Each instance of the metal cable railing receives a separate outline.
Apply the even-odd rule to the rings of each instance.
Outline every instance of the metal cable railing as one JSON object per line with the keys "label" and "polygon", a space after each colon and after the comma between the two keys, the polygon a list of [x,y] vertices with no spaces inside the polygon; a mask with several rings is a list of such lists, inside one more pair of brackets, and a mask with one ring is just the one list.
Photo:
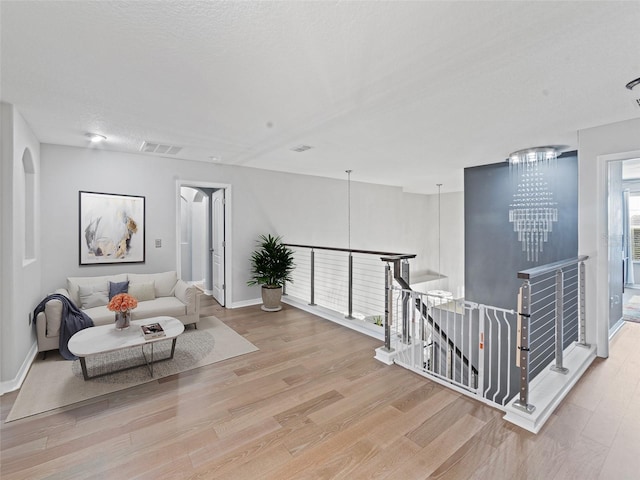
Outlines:
{"label": "metal cable railing", "polygon": [[552,371],[564,374],[568,372],[563,363],[564,350],[573,344],[586,346],[585,333],[585,263],[587,256],[580,256],[573,259],[565,260],[519,272],[517,277],[524,280],[518,295],[518,329],[517,346],[518,350],[517,363],[520,378],[519,397],[514,406],[531,413],[536,408],[529,403],[529,387],[530,381],[550,366]]}
{"label": "metal cable railing", "polygon": [[362,320],[382,328],[385,309],[385,273],[384,266],[379,259],[381,255],[400,255],[404,258],[414,258],[415,254],[399,254],[377,251],[336,248],[307,245],[287,244],[293,250],[296,267],[292,275],[293,282],[286,284],[286,293],[314,306],[318,305],[343,314],[348,319]]}
{"label": "metal cable railing", "polygon": [[528,402],[529,381],[553,363],[552,370],[559,372],[566,371],[562,362],[564,349],[575,343],[585,345],[585,256],[517,273],[524,281],[519,294],[517,312],[412,290],[409,284],[409,259],[416,256],[383,252],[328,248],[305,245],[288,245],[294,252],[296,264],[292,282],[286,285],[287,294],[343,314],[348,319],[365,321],[384,329],[385,345],[381,348],[392,361],[463,393],[502,408],[517,394],[519,398],[515,405],[527,411],[534,411]]}

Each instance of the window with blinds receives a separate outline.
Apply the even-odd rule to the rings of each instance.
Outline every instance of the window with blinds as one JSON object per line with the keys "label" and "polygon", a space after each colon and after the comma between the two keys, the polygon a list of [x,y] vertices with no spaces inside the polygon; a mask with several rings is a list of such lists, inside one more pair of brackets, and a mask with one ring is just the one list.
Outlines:
{"label": "window with blinds", "polygon": [[631,191],[629,198],[629,219],[630,233],[631,253],[632,261],[640,261],[640,194]]}
{"label": "window with blinds", "polygon": [[640,261],[640,227],[633,226],[632,229],[632,255],[633,261]]}

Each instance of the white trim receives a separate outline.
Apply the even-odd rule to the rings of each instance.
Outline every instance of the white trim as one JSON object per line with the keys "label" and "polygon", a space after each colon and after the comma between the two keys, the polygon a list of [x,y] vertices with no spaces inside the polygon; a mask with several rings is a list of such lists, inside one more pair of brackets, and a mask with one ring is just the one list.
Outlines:
{"label": "white trim", "polygon": [[181,187],[199,187],[225,190],[225,277],[224,281],[225,289],[225,305],[233,305],[232,252],[233,246],[232,231],[232,215],[233,211],[232,206],[233,197],[231,184],[197,181],[193,181],[182,179],[177,179],[175,199],[176,203],[176,262],[176,270],[180,279],[181,275],[181,256],[180,241],[181,235],[180,214],[180,195]]}
{"label": "white trim", "polygon": [[624,325],[627,321],[623,319],[625,318],[623,318],[618,321],[610,331],[609,339],[611,340],[620,330]]}
{"label": "white trim", "polygon": [[235,302],[231,303],[229,308],[233,309],[246,307],[251,306],[258,305],[262,303],[262,299],[260,298],[255,298],[257,299],[252,299]]}
{"label": "white trim", "polygon": [[287,296],[282,296],[282,303],[285,303],[312,314],[368,336],[379,340],[384,341],[384,331],[380,332],[378,327],[375,331],[368,327],[372,324],[356,319],[351,320],[347,319],[339,313],[324,307],[317,305],[311,306],[295,297]]}
{"label": "white trim", "polygon": [[18,372],[16,376],[12,380],[6,381],[0,383],[0,395],[19,389],[22,385],[35,358],[38,353],[37,342],[34,342]]}

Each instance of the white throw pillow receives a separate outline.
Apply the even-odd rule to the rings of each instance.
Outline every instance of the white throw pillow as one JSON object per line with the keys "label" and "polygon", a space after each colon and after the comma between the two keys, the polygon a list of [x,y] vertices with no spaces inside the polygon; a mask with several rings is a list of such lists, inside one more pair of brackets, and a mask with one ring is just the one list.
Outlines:
{"label": "white throw pillow", "polygon": [[155,289],[155,285],[153,281],[152,282],[140,283],[136,284],[131,282],[129,285],[128,293],[134,297],[139,301],[153,300],[156,298]]}
{"label": "white throw pillow", "polygon": [[67,289],[70,295],[71,300],[79,307],[81,304],[79,296],[79,286],[90,286],[106,284],[108,293],[108,281],[117,282],[122,282],[128,280],[127,274],[118,274],[116,275],[89,277],[67,277]]}
{"label": "white throw pillow", "polygon": [[109,303],[108,292],[108,284],[101,284],[86,286],[79,286],[79,294],[81,306],[82,309],[86,309],[100,306],[104,306]]}
{"label": "white throw pillow", "polygon": [[177,281],[177,273],[173,270],[168,272],[149,274],[128,274],[128,278],[131,284],[138,284],[150,282],[154,282],[155,288],[155,293],[156,297],[163,297],[174,296],[175,288]]}

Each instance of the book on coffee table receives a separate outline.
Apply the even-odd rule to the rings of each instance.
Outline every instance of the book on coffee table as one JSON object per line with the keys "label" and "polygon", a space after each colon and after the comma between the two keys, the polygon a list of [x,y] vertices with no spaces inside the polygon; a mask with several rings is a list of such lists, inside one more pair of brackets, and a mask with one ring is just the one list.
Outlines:
{"label": "book on coffee table", "polygon": [[164,337],[165,335],[164,329],[162,327],[159,323],[152,323],[150,324],[142,325],[141,328],[145,339],[151,339],[160,337]]}

